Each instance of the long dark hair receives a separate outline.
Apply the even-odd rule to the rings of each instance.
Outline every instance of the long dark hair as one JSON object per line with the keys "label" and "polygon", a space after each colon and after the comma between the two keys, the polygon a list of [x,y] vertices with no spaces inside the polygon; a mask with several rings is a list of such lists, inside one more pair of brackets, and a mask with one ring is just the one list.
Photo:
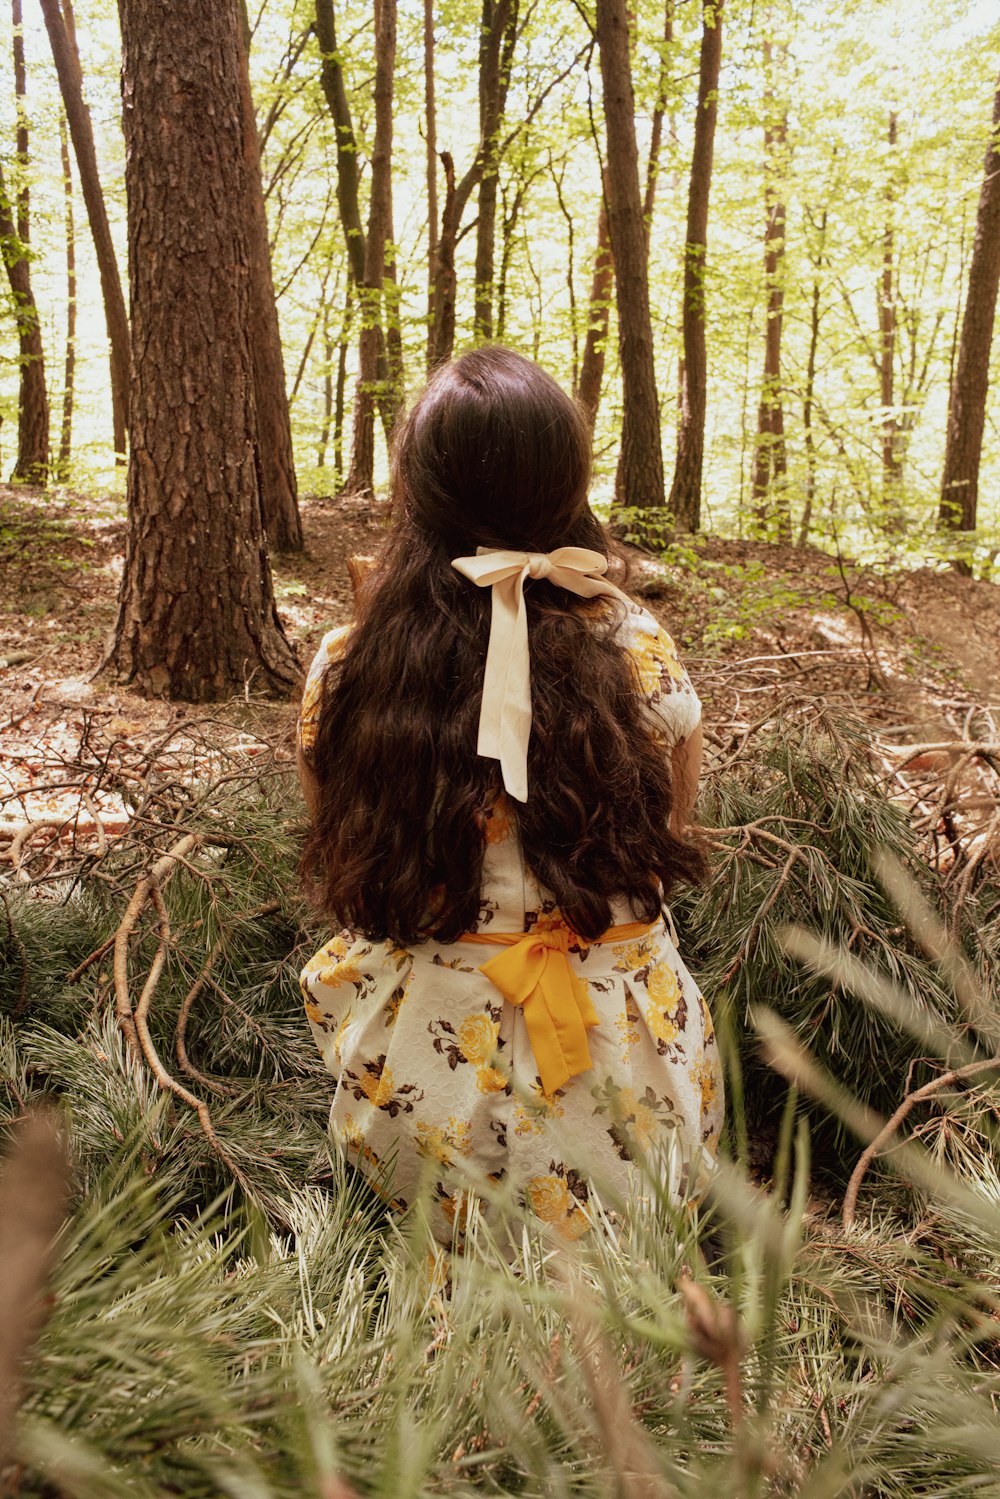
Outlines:
{"label": "long dark hair", "polygon": [[[394,526],[359,600],[359,616],[345,653],[325,674],[313,760],[320,796],[301,864],[304,875],[332,921],[376,939],[450,941],[478,924],[487,814],[503,793],[498,763],[475,752],[492,598],[453,569],[451,560],[483,546],[541,552],[572,544],[611,554],[611,575],[621,581],[625,569],[587,503],[592,447],[583,413],[541,368],[509,349],[490,345],[468,353],[437,371],[399,428],[394,443],[392,494]],[[624,896],[637,919],[653,920],[674,883],[701,877],[701,851],[672,834],[669,752],[641,697],[632,661],[614,638],[625,605],[585,600],[542,580],[526,584],[533,709],[526,804],[511,802],[523,858],[576,933],[594,939],[612,923],[612,900]]]}

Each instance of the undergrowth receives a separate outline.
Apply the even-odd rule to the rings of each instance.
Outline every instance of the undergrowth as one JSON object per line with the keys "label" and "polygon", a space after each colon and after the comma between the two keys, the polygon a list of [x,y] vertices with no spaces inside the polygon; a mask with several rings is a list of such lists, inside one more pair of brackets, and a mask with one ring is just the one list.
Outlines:
{"label": "undergrowth", "polygon": [[[986,994],[974,1025],[954,954],[937,957],[912,912],[939,899],[902,811],[887,802],[851,725],[816,718],[791,722],[706,778],[702,809],[715,848],[713,881],[675,905],[685,955],[710,999],[726,1044],[733,1114],[726,1157],[706,1198],[677,1207],[664,1200],[653,1174],[625,1204],[595,1192],[593,1231],[571,1249],[505,1202],[485,1219],[471,1203],[467,1253],[449,1258],[429,1240],[419,1204],[398,1224],[330,1151],[325,1126],[332,1090],[301,1017],[296,972],[321,935],[295,892],[296,829],[280,779],[198,800],[190,829],[207,840],[165,885],[170,941],[148,1020],[157,1055],[210,1114],[214,1134],[133,1055],[115,1011],[113,951],[78,969],[116,929],[150,854],[123,844],[63,885],[9,890],[0,933],[0,1125],[8,1135],[31,1104],[46,1099],[60,1110],[72,1151],[74,1202],[57,1249],[47,1320],[28,1370],[14,1461],[0,1481],[24,1499],[240,1495],[240,1499],[497,1494],[553,1496],[857,1495],[859,1499],[1000,1495],[1000,1250],[994,1073],[946,1094],[911,1121],[921,1139],[868,1171],[853,1224],[837,1221],[837,1189],[857,1162],[859,1105],[885,1116],[911,1088],[960,1056],[989,1056],[997,999]],[[994,973],[1000,935],[971,902],[961,975]],[[163,926],[147,919],[128,952],[128,982],[136,995],[153,963]],[[889,863],[910,883],[913,911],[887,893]]]}

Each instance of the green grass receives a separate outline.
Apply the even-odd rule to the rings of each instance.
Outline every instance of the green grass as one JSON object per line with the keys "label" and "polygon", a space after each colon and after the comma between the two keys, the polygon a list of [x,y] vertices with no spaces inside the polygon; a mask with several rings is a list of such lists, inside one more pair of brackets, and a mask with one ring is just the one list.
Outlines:
{"label": "green grass", "polygon": [[[217,955],[187,1023],[188,1054],[205,1081],[183,1080],[209,1104],[223,1159],[192,1113],[131,1057],[115,1018],[109,955],[71,983],[66,976],[115,928],[148,853],[123,843],[72,884],[9,892],[10,930],[0,921],[0,1127],[11,1136],[27,1103],[49,1101],[64,1119],[73,1161],[73,1208],[58,1245],[47,1318],[29,1367],[8,1492],[30,1499],[233,1495],[241,1499],[360,1495],[660,1496],[855,1495],[862,1499],[1000,1495],[1000,1194],[992,1075],[909,1120],[924,1138],[869,1171],[853,1227],[839,1225],[836,1195],[862,1148],[832,1086],[884,1113],[958,1047],[982,1055],[987,1041],[963,1025],[953,963],[932,960],[906,926],[921,898],[939,899],[902,815],[885,801],[849,724],[792,723],[707,784],[703,807],[714,826],[763,828],[799,852],[742,832],[720,835],[712,885],[677,905],[684,949],[725,1032],[733,1113],[727,1156],[707,1198],[678,1207],[664,1200],[653,1176],[624,1204],[598,1188],[594,1231],[571,1249],[504,1200],[473,1209],[469,1252],[451,1259],[429,1241],[419,1203],[402,1224],[387,1221],[368,1189],[329,1151],[325,1120],[332,1092],[301,1017],[295,974],[320,934],[297,897],[287,778],[193,794],[184,825],[202,830],[206,846],[166,886],[172,943],[151,1011],[151,1031],[163,1061],[181,1078],[173,1046],[179,1008],[210,953]],[[967,936],[969,970],[996,971],[996,918]],[[901,913],[882,885],[885,852],[915,880],[912,911]],[[145,926],[128,960],[133,1000],[153,959],[156,932]],[[834,961],[796,959],[790,923],[822,936]],[[797,1091],[761,1059],[761,1032],[783,1072],[799,1070]]]}

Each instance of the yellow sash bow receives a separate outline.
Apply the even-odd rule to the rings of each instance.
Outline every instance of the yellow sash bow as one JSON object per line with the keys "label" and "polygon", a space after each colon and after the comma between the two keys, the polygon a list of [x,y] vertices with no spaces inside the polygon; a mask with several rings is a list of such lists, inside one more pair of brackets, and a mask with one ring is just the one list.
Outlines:
{"label": "yellow sash bow", "polygon": [[[562,922],[555,921],[523,933],[481,931],[461,935],[459,941],[507,947],[505,951],[479,967],[511,1005],[521,1005],[543,1092],[550,1095],[593,1065],[586,1032],[599,1024],[585,981],[572,969],[567,953],[571,944],[581,947],[594,945],[574,935]],[[595,941],[601,943],[636,940],[650,932],[657,923],[632,923],[610,928]]]}

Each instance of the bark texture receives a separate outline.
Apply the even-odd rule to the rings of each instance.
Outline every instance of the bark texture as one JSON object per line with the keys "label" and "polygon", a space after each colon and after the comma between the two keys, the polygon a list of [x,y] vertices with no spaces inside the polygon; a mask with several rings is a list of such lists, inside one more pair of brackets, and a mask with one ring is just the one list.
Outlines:
{"label": "bark texture", "polygon": [[125,452],[130,360],[130,335],[120,277],[100,182],[91,119],[84,99],[82,74],[76,49],[58,0],[40,0],[78,166],[81,186],[97,257],[110,350],[114,442],[116,454]]}
{"label": "bark texture", "polygon": [[40,324],[32,292],[27,248],[18,237],[4,178],[0,167],[0,249],[10,285],[18,334],[20,370],[18,418],[18,454],[12,474],[13,480],[43,484],[47,477],[49,453],[49,409],[44,366],[44,356]]}
{"label": "bark texture", "polygon": [[939,517],[948,528],[973,531],[977,523],[978,485],[993,330],[1000,277],[1000,83],[998,79],[993,107],[992,130],[984,164],[984,176],[979,200],[966,300],[954,380],[950,395],[946,444]]}
{"label": "bark texture", "polygon": [[238,0],[172,0],[121,0],[124,120],[134,347],[126,552],[115,635],[107,659],[121,677],[148,693],[199,702],[223,698],[251,683],[261,690],[285,693],[298,676],[297,662],[277,616],[260,505],[254,372],[249,336],[252,264],[246,212]]}
{"label": "bark texture", "polygon": [[240,79],[246,195],[245,206],[251,263],[250,294],[250,320],[258,430],[258,444],[262,513],[270,546],[279,551],[302,551],[303,541],[281,341],[274,290],[267,223],[260,173],[260,151],[250,83],[247,48],[241,44]]}
{"label": "bark texture", "polygon": [[386,242],[391,226],[391,161],[393,118],[393,90],[396,42],[396,0],[375,0],[375,128],[372,155],[368,228],[366,237],[363,280],[358,288],[360,324],[359,367],[352,437],[352,457],[345,488],[350,494],[372,494],[374,483],[374,422],[376,389],[379,377],[378,358],[382,296],[385,273]]}
{"label": "bark texture", "polygon": [[607,208],[609,236],[615,271],[624,403],[621,454],[616,485],[616,504],[648,510],[663,510],[664,484],[659,413],[648,290],[646,236],[640,187],[629,45],[628,16],[625,0],[596,0],[596,32],[600,55],[607,140]]}
{"label": "bark texture", "polygon": [[707,364],[705,330],[705,279],[709,201],[722,48],[722,0],[702,0],[702,29],[695,136],[689,189],[683,288],[683,365],[677,454],[669,504],[679,530],[696,531],[700,525],[706,408]]}

